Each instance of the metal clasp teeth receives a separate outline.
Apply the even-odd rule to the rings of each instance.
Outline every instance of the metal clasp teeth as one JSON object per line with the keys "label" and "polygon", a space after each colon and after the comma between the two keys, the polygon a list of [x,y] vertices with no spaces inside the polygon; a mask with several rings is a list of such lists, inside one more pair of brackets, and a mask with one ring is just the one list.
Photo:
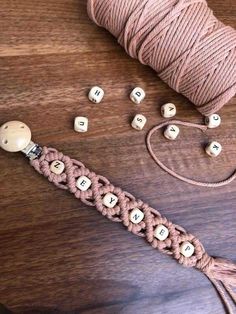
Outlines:
{"label": "metal clasp teeth", "polygon": [[31,141],[30,142],[27,146],[26,148],[21,151],[25,156],[31,160],[33,160],[40,157],[42,153],[42,148],[37,144]]}

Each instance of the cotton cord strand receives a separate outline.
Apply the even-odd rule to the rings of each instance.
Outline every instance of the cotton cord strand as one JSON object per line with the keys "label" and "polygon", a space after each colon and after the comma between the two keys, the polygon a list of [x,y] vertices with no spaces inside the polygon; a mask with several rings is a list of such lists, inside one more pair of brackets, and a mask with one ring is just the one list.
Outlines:
{"label": "cotton cord strand", "polygon": [[210,188],[215,188],[224,186],[229,184],[236,179],[236,169],[234,172],[230,177],[224,180],[217,182],[214,183],[210,182],[203,182],[188,178],[181,175],[176,172],[168,167],[162,162],[160,160],[157,156],[153,149],[152,145],[152,141],[151,141],[154,134],[160,129],[166,126],[171,124],[180,125],[188,127],[191,127],[199,129],[205,132],[208,128],[204,125],[187,122],[176,120],[169,120],[171,121],[164,122],[157,125],[151,129],[148,133],[146,140],[146,145],[149,153],[157,165],[166,172],[172,176],[182,181],[192,185]]}
{"label": "cotton cord strand", "polygon": [[[67,156],[53,148],[44,147],[42,151],[41,157],[29,162],[36,171],[44,176],[57,187],[70,192],[77,198],[87,205],[93,206],[104,216],[112,221],[121,223],[131,232],[146,239],[153,248],[171,256],[181,264],[187,267],[194,267],[204,273],[209,279],[215,287],[225,306],[227,313],[234,314],[234,310],[236,305],[236,294],[233,290],[236,286],[236,264],[224,259],[218,258],[214,258],[208,255],[200,241],[193,235],[189,233],[183,228],[173,223],[163,216],[157,211],[141,200],[137,199],[131,194],[113,185],[104,177],[96,174],[88,169],[80,162]],[[154,228],[160,224],[162,224],[168,228],[169,232],[168,238],[164,241],[160,241],[154,237]],[[182,255],[180,251],[180,246],[185,240],[193,244],[195,249],[194,255],[188,258]],[[103,205],[103,197],[109,192],[115,194],[118,198],[118,204],[113,208],[108,208]],[[129,216],[130,211],[135,208],[138,208],[144,212],[144,219],[138,224],[134,224],[130,221]],[[92,182],[91,187],[86,191],[80,191],[76,186],[76,180],[82,176],[87,176]],[[51,172],[50,167],[51,163],[57,160],[63,161],[65,168],[63,173],[59,175]],[[235,302],[233,306],[231,301]]]}
{"label": "cotton cord strand", "polygon": [[151,66],[158,74],[160,78],[176,91],[181,93],[194,103],[199,111],[206,116],[216,112],[236,94],[236,32],[233,28],[226,26],[216,18],[205,0],[88,0],[87,6],[89,16],[96,24],[105,28],[113,34],[131,57],[139,59],[141,63]]}

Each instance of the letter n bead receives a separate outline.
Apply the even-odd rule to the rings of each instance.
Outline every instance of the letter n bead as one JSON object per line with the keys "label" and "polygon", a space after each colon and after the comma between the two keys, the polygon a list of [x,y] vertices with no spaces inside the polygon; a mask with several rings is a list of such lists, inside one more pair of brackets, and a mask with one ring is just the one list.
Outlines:
{"label": "letter n bead", "polygon": [[135,224],[139,224],[143,219],[144,218],[144,214],[140,209],[136,208],[134,208],[130,213],[129,218],[131,222]]}
{"label": "letter n bead", "polygon": [[118,197],[112,193],[107,193],[104,197],[103,199],[103,203],[106,207],[111,208],[115,207],[115,205],[116,205],[118,201]]}
{"label": "letter n bead", "polygon": [[63,162],[59,160],[56,160],[52,162],[50,166],[50,168],[51,172],[58,175],[62,174],[65,168],[65,166]]}
{"label": "letter n bead", "polygon": [[168,103],[164,104],[161,108],[161,112],[163,117],[166,118],[171,118],[175,116],[176,114],[176,106],[174,104],[170,103]]}

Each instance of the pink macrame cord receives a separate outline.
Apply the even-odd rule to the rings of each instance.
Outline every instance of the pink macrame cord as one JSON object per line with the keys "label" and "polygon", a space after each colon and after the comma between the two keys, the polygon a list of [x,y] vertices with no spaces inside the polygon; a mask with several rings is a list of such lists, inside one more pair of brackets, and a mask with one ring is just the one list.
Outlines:
{"label": "pink macrame cord", "polygon": [[236,31],[232,28],[223,24],[214,15],[205,0],[88,0],[87,7],[90,18],[98,25],[105,28],[113,34],[131,57],[138,59],[142,63],[148,65],[154,69],[162,80],[175,90],[188,98],[204,116],[208,116],[223,107],[236,93]]}
{"label": "pink macrame cord", "polygon": [[[67,156],[53,148],[44,147],[40,157],[29,162],[36,171],[44,176],[59,188],[68,191],[87,205],[95,207],[102,215],[113,221],[122,223],[127,230],[145,239],[153,248],[171,256],[181,264],[187,267],[194,267],[204,273],[210,280],[218,292],[229,314],[234,314],[234,309],[230,302],[230,298],[236,306],[236,294],[233,290],[236,286],[236,265],[229,261],[219,258],[214,258],[208,255],[200,241],[193,235],[185,231],[185,229],[173,223],[163,216],[157,211],[141,200],[136,198],[131,194],[113,185],[104,177],[96,174],[88,169],[80,162]],[[161,224],[165,226],[169,229],[169,237],[164,241],[159,241],[154,235],[154,228]],[[138,208],[144,212],[144,219],[138,224],[133,224],[129,218],[130,211],[135,208]],[[103,203],[103,197],[108,193],[114,193],[118,198],[118,204],[113,208],[107,208]],[[194,254],[188,258],[182,255],[180,251],[181,244],[186,241],[191,242],[195,249]],[[93,182],[87,191],[80,191],[76,185],[77,179],[82,176],[86,176]],[[63,162],[65,166],[63,173],[59,175],[53,173],[50,169],[51,163],[57,160]]]}
{"label": "pink macrame cord", "polygon": [[157,156],[153,149],[152,145],[152,141],[151,141],[153,136],[157,131],[170,124],[179,125],[196,128],[200,130],[205,131],[207,130],[207,126],[205,125],[198,124],[187,122],[176,120],[169,120],[169,121],[161,123],[152,128],[148,133],[146,140],[146,145],[149,153],[157,165],[166,172],[172,176],[182,181],[192,185],[205,187],[210,188],[215,188],[224,186],[229,184],[236,179],[236,169],[230,177],[224,180],[217,182],[203,182],[192,179],[179,174],[165,165]]}

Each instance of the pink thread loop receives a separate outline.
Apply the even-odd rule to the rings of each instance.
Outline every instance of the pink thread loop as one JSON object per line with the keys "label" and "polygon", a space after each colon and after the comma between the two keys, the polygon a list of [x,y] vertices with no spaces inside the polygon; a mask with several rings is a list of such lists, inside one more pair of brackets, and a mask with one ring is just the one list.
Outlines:
{"label": "pink thread loop", "polygon": [[182,94],[195,104],[197,108],[202,114],[207,116],[217,111],[235,95],[236,91],[236,32],[233,28],[226,26],[217,19],[209,8],[205,0],[92,0],[88,0],[88,13],[91,19],[100,26],[104,27],[113,34],[131,57],[136,58],[142,63],[150,66],[157,72],[161,79],[178,92]]}
{"label": "pink thread loop", "polygon": [[234,172],[230,177],[224,180],[217,182],[211,183],[213,182],[203,182],[188,178],[181,175],[177,173],[173,170],[169,168],[162,162],[160,160],[155,153],[152,147],[151,141],[153,134],[157,132],[160,129],[168,125],[173,124],[178,125],[182,125],[187,127],[191,127],[199,129],[203,131],[207,131],[207,127],[206,125],[196,124],[193,123],[176,120],[169,120],[171,121],[164,122],[157,125],[150,130],[147,136],[146,141],[147,148],[149,153],[157,165],[166,172],[172,176],[182,181],[192,185],[205,187],[210,188],[214,188],[224,186],[229,184],[236,179],[236,169]]}

